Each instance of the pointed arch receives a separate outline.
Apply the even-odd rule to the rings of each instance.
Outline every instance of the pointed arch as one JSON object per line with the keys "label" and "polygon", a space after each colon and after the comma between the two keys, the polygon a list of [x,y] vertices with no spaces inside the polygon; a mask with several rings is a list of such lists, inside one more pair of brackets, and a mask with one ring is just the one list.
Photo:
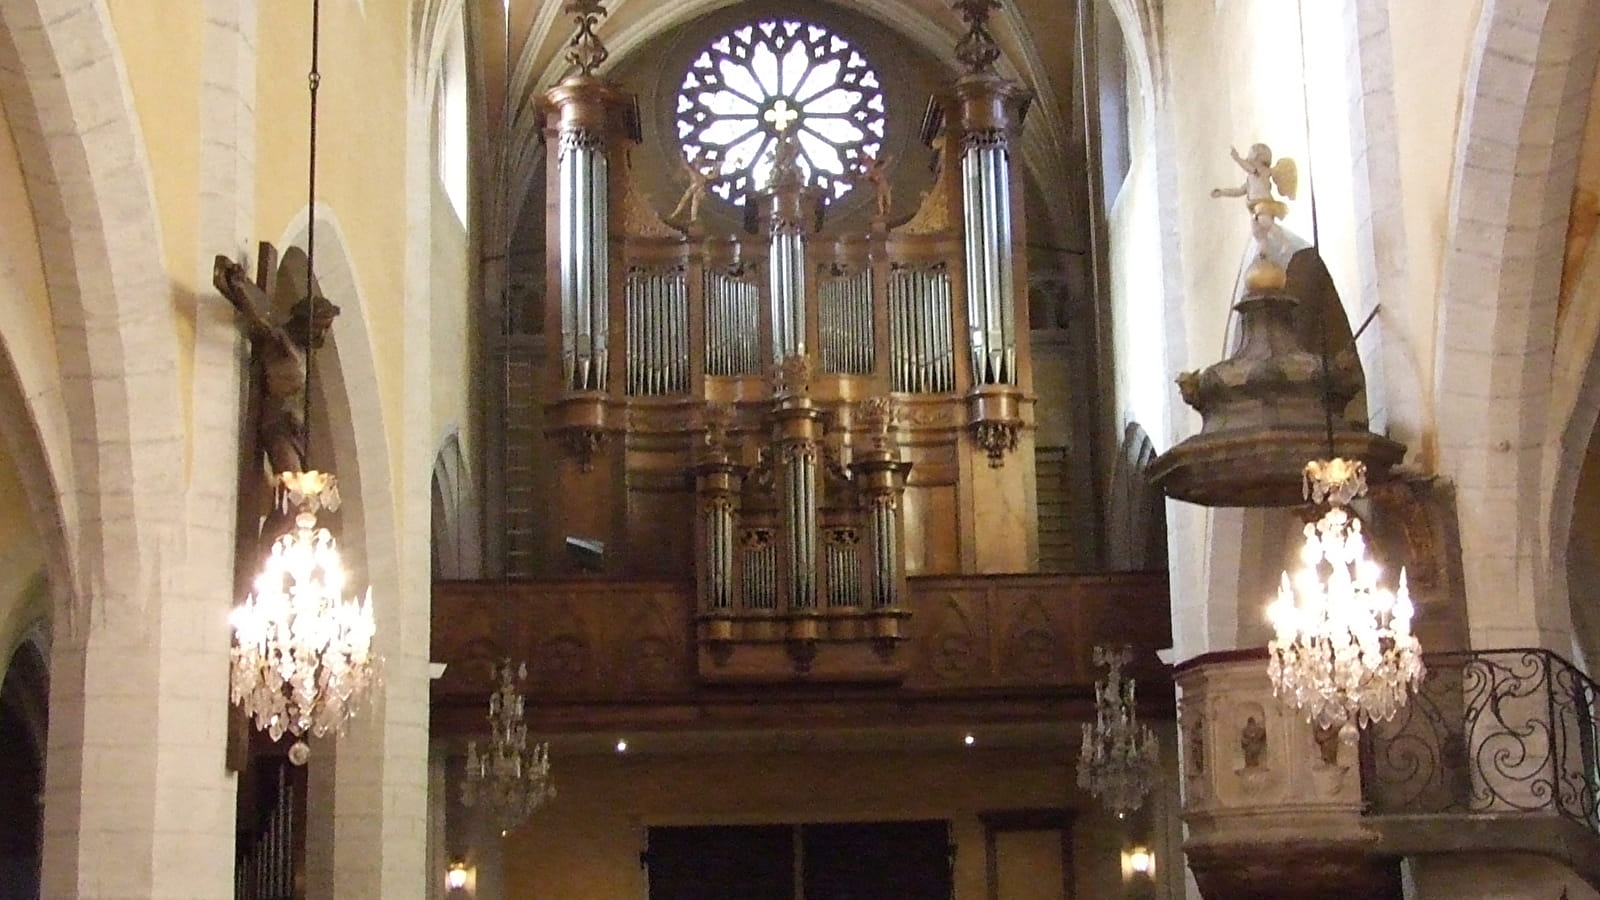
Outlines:
{"label": "pointed arch", "polygon": [[1456,479],[1469,624],[1473,646],[1542,646],[1568,653],[1571,628],[1563,569],[1565,548],[1554,543],[1549,497],[1560,467],[1548,463],[1561,442],[1551,434],[1567,426],[1553,406],[1558,291],[1570,202],[1600,36],[1593,24],[1600,5],[1593,0],[1484,0],[1470,64],[1458,140],[1438,317],[1435,401],[1440,465]]}
{"label": "pointed arch", "polygon": [[1165,499],[1162,493],[1151,484],[1146,471],[1157,455],[1153,441],[1138,422],[1130,422],[1126,427],[1113,470],[1108,498],[1107,526],[1107,549],[1109,566],[1112,571],[1166,570],[1167,564],[1167,531]]}
{"label": "pointed arch", "polygon": [[459,430],[453,427],[441,442],[435,457],[431,486],[431,517],[432,575],[435,580],[472,578],[477,569],[471,510],[472,482],[461,447]]}
{"label": "pointed arch", "polygon": [[[62,505],[79,600],[90,591],[133,590],[156,584],[159,559],[173,550],[172,529],[163,511],[170,502],[170,462],[183,457],[182,422],[178,416],[153,414],[179,408],[177,348],[173,295],[165,272],[151,176],[125,70],[107,8],[93,0],[5,0],[0,3],[0,94],[17,148],[34,217],[53,322],[73,481]],[[69,616],[68,630],[81,623]]]}

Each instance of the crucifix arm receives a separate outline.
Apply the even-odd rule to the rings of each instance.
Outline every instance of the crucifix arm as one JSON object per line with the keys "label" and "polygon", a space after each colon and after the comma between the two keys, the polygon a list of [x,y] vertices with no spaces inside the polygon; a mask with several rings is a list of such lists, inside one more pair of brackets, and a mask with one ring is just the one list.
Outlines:
{"label": "crucifix arm", "polygon": [[275,330],[261,311],[271,305],[263,290],[250,279],[242,267],[224,255],[217,255],[214,262],[213,285],[235,308],[245,320],[252,338],[257,338],[271,334]]}

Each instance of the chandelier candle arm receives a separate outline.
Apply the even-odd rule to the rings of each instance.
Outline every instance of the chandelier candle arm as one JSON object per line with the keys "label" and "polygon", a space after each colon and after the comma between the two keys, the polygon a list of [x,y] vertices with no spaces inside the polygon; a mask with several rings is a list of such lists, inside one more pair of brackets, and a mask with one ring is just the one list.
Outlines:
{"label": "chandelier candle arm", "polygon": [[1304,713],[1307,721],[1322,729],[1338,727],[1342,741],[1355,743],[1360,729],[1375,721],[1389,721],[1406,704],[1410,692],[1417,690],[1426,674],[1420,644],[1410,630],[1415,611],[1402,567],[1393,591],[1381,585],[1382,567],[1368,558],[1360,520],[1346,509],[1348,503],[1366,492],[1364,463],[1339,459],[1309,462],[1305,469],[1305,496],[1313,502],[1329,505],[1319,520],[1304,527],[1305,542],[1296,575],[1282,574],[1277,596],[1266,611],[1276,634],[1269,644],[1269,675],[1278,698]]}

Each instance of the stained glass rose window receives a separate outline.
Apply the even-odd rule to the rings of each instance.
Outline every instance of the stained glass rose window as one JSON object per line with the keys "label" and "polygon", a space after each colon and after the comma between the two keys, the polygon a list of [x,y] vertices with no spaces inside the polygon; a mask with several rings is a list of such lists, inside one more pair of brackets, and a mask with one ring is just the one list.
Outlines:
{"label": "stained glass rose window", "polygon": [[838,199],[852,188],[846,171],[857,158],[878,156],[884,136],[885,107],[879,79],[867,59],[842,37],[823,27],[790,20],[773,20],[742,26],[716,39],[690,63],[677,98],[676,125],[684,156],[699,168],[714,166],[718,177],[711,191],[736,204],[743,204],[747,192],[764,186],[771,168],[773,148],[779,134],[793,130],[799,146],[797,162],[810,183],[821,188],[829,199]]}

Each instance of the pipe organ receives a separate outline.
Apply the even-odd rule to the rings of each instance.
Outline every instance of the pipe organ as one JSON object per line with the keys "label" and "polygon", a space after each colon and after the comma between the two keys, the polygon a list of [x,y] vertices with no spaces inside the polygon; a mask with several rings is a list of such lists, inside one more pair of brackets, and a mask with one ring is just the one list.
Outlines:
{"label": "pipe organ", "polygon": [[581,537],[603,545],[602,574],[668,578],[693,570],[698,600],[699,673],[703,679],[895,680],[902,677],[906,582],[909,574],[1026,572],[1037,562],[1030,361],[1018,323],[1028,323],[1024,246],[1011,144],[1028,102],[1026,93],[989,72],[972,72],[933,99],[920,136],[930,148],[953,148],[911,220],[891,226],[880,209],[868,228],[832,235],[824,230],[824,197],[795,162],[799,142],[779,124],[771,178],[747,197],[746,228],[713,235],[697,219],[669,227],[638,191],[622,148],[641,137],[631,98],[589,73],[572,77],[545,94],[549,252],[546,332],[562,342],[546,350],[541,411],[545,468],[534,475],[549,506],[538,533],[521,537],[542,574],[572,574],[565,539]]}

